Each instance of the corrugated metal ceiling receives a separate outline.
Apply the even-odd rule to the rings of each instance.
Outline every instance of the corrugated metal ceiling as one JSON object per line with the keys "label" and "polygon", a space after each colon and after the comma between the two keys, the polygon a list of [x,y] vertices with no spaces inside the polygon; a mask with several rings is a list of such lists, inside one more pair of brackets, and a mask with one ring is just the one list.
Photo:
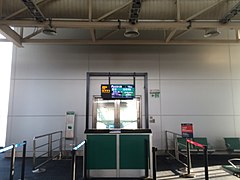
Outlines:
{"label": "corrugated metal ceiling", "polygon": [[[88,19],[89,0],[47,0],[49,1],[38,6],[45,16],[49,18],[65,18],[84,19]],[[139,19],[156,20],[172,20],[176,19],[176,0],[143,0]],[[220,0],[179,0],[180,6],[181,19],[183,20]],[[130,0],[92,0],[92,8],[93,18],[95,19],[116,8],[128,2]],[[230,9],[237,3],[240,1],[238,0],[226,0],[225,2],[221,3],[215,7],[196,18],[198,20],[218,20]],[[4,18],[18,10],[25,7],[21,0],[3,0],[3,11],[1,17]],[[109,17],[111,19],[128,19],[129,15],[129,7],[128,7],[114,14]],[[32,18],[30,14],[26,11],[13,18],[15,19],[24,18]],[[234,19],[240,19],[239,15]]]}
{"label": "corrugated metal ceiling", "polygon": [[[55,28],[60,32],[70,29],[75,29],[71,32],[81,31],[89,31],[88,39],[84,38],[84,42],[79,39],[77,33],[75,39],[72,35],[68,43],[91,44],[97,43],[102,44],[117,44],[126,39],[123,34],[126,29],[135,27],[140,31],[141,35],[137,40],[147,40],[139,42],[151,44],[153,39],[159,40],[155,44],[176,43],[180,42],[175,40],[184,40],[182,42],[199,43],[199,39],[203,39],[202,35],[206,29],[215,28],[236,32],[231,32],[231,34],[235,34],[234,39],[230,39],[231,42],[238,43],[240,40],[240,19],[239,10],[237,14],[232,17],[228,24],[224,24],[219,21],[227,15],[237,4],[240,10],[240,0],[32,0],[38,7],[46,19],[42,22],[37,22],[25,6],[22,0],[0,0],[0,32],[6,33],[9,38],[19,46],[23,43],[38,42],[53,43],[53,41],[48,41],[40,36],[38,36],[44,28],[49,27]],[[132,6],[136,1],[141,1],[141,6],[136,25],[129,23],[129,19]],[[26,33],[12,32],[10,26],[23,28],[23,30],[31,27],[35,29],[28,36]],[[216,44],[220,42],[228,43],[231,36],[219,36],[221,41],[211,41]],[[58,36],[50,39],[58,39],[62,44],[68,41],[62,39]],[[122,43],[138,44],[137,41],[128,40]],[[201,42],[206,43],[212,42],[205,39]],[[107,15],[98,22],[98,18]],[[118,39],[120,41],[109,41]],[[192,38],[195,38],[191,41],[187,41]],[[195,42],[196,37],[200,38]]]}

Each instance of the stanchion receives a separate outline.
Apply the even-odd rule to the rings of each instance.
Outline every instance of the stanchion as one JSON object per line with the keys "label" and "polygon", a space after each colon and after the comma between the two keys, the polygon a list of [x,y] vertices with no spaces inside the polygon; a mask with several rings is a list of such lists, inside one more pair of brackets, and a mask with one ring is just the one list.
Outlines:
{"label": "stanchion", "polygon": [[204,146],[204,151],[205,165],[205,180],[209,180],[208,167],[208,150],[207,146]]}
{"label": "stanchion", "polygon": [[195,177],[193,173],[192,175],[190,172],[191,165],[190,150],[189,144],[191,144],[195,146],[200,147],[202,150],[203,148],[204,153],[204,157],[205,163],[204,168],[205,166],[205,180],[209,180],[208,167],[208,149],[206,145],[203,145],[197,142],[195,142],[189,139],[188,138],[186,142],[187,144],[187,155],[188,169],[187,174],[181,176],[184,177],[188,178],[193,177]]}
{"label": "stanchion", "polygon": [[13,180],[14,176],[14,172],[15,158],[16,148],[15,150],[15,145],[12,145],[11,159],[10,168],[10,180]]}
{"label": "stanchion", "polygon": [[72,154],[72,167],[71,180],[76,180],[76,150],[73,149],[71,152]]}
{"label": "stanchion", "polygon": [[145,177],[148,177],[149,175],[149,144],[148,140],[145,140]]}
{"label": "stanchion", "polygon": [[23,141],[23,149],[22,160],[21,175],[21,180],[24,180],[25,174],[25,165],[26,153],[26,149],[27,141]]}
{"label": "stanchion", "polygon": [[157,163],[156,158],[156,154],[157,148],[153,147],[152,147],[153,161],[152,160],[153,164],[153,180],[156,180],[156,176],[157,166],[156,161]]}
{"label": "stanchion", "polygon": [[195,176],[195,174],[191,174],[191,166],[192,168],[191,164],[191,160],[190,147],[188,142],[186,140],[187,154],[187,174],[181,174],[180,177],[187,178],[194,178]]}
{"label": "stanchion", "polygon": [[[80,148],[85,144],[85,148],[86,146],[86,142],[85,140],[83,141],[75,147],[73,148],[71,152],[72,154],[72,161],[71,168],[72,166],[71,173],[71,180],[77,180],[77,176],[76,169],[77,164],[76,159],[77,159],[76,156],[76,151]],[[84,174],[83,176],[87,175],[86,174],[85,170],[83,170]],[[86,167],[84,163],[84,168]],[[85,180],[85,177],[84,178]]]}
{"label": "stanchion", "polygon": [[83,178],[86,179],[88,178],[88,174],[86,173],[88,172],[87,169],[87,144],[88,146],[87,140],[85,140],[84,155],[83,160],[84,162],[83,173],[84,171]]}

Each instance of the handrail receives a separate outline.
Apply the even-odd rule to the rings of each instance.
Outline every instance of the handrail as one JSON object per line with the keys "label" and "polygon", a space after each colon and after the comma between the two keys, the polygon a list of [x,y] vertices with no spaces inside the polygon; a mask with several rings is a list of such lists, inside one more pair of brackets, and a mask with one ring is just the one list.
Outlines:
{"label": "handrail", "polygon": [[13,180],[14,176],[14,172],[15,168],[14,169],[16,154],[16,149],[20,147],[23,147],[22,158],[21,176],[21,180],[24,180],[25,172],[25,167],[26,151],[26,147],[27,143],[28,142],[24,141],[21,143],[17,144],[13,144],[4,148],[0,150],[0,154],[6,152],[10,150],[12,150],[11,153],[11,157],[10,170],[10,174],[9,179],[12,180]]}
{"label": "handrail", "polygon": [[[168,154],[182,164],[186,167],[188,166],[187,164],[180,160],[179,154],[183,155],[185,157],[187,156],[185,155],[181,152],[178,149],[178,145],[180,144],[186,146],[186,144],[184,144],[177,142],[177,137],[182,137],[182,135],[181,134],[170,131],[165,131],[166,145],[166,153]],[[173,144],[174,148],[174,153],[173,155],[170,151],[169,141],[169,137],[168,134],[171,134],[172,135],[172,139],[171,140]]]}
{"label": "handrail", "polygon": [[[32,172],[35,173],[44,172],[45,170],[39,168],[41,167],[50,161],[57,157],[60,159],[61,159],[62,153],[62,145],[63,135],[62,131],[56,131],[56,132],[44,134],[45,135],[40,135],[33,138],[33,167]],[[36,153],[38,148],[39,149],[44,147],[48,148],[47,149],[47,151],[45,151],[41,154],[37,156]],[[42,157],[45,156],[48,158],[44,162],[37,164],[36,160],[41,157]],[[47,143],[43,143],[37,146],[37,143],[39,139],[43,139],[41,138],[47,138]],[[53,148],[53,143],[57,143],[55,142],[59,142],[59,144],[58,146]],[[57,149],[59,149],[59,151],[57,154],[53,156],[53,152]],[[54,139],[53,140],[53,135],[57,135],[59,136]]]}
{"label": "handrail", "polygon": [[[71,176],[71,180],[77,180],[76,171],[76,165],[77,167],[76,158],[76,151],[78,150],[85,145],[84,154],[85,157],[83,157],[86,158],[86,155],[87,142],[88,141],[84,140],[72,149],[72,169]],[[83,169],[84,168],[84,178],[85,180],[86,172],[86,164],[85,164],[84,163]],[[84,162],[86,163],[86,160],[87,159],[84,159]]]}
{"label": "handrail", "polygon": [[36,139],[41,138],[46,136],[55,134],[63,132],[61,131],[56,131],[56,132],[44,134],[44,135],[35,136],[34,139]]}
{"label": "handrail", "polygon": [[175,132],[166,130],[166,132],[179,136],[182,136],[182,134],[176,133]]}

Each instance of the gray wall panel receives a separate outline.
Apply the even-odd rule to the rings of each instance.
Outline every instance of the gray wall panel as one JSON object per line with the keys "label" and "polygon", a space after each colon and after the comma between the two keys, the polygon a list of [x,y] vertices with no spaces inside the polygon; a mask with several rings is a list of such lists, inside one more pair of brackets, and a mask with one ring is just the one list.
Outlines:
{"label": "gray wall panel", "polygon": [[212,81],[204,80],[196,80],[198,81],[190,80],[163,80],[161,82],[161,86],[162,114],[165,115],[233,115],[232,93],[231,86],[231,81],[225,80],[210,80]]}
{"label": "gray wall panel", "polygon": [[152,116],[152,117],[155,121],[155,123],[150,123],[149,126],[151,128],[153,135],[153,146],[156,147],[161,147],[161,145],[163,142],[161,138],[161,133],[160,129],[162,129],[161,117],[159,116]]}
{"label": "gray wall panel", "polygon": [[238,115],[239,117],[240,113],[240,80],[234,80],[232,81],[233,93],[233,97],[234,107],[234,111],[235,115]]}
{"label": "gray wall panel", "polygon": [[[16,73],[15,78],[20,79],[81,79],[85,78],[87,70],[88,62],[88,46],[53,46],[45,45],[47,46],[39,45],[32,45],[34,46],[25,45],[25,48],[19,49],[18,50]],[[27,50],[30,53],[26,53],[26,48]]]}
{"label": "gray wall panel", "polygon": [[15,83],[15,88],[13,105],[12,109],[13,109],[12,115],[33,115],[37,116],[46,115],[64,115],[66,111],[75,111],[77,114],[82,115],[85,113],[85,80],[16,80]]}
{"label": "gray wall panel", "polygon": [[235,116],[235,127],[236,135],[234,136],[240,137],[240,127],[239,129],[240,125],[240,116]]}
{"label": "gray wall panel", "polygon": [[33,143],[33,139],[36,135],[37,136],[57,131],[62,130],[64,130],[65,117],[63,116],[52,117],[50,116],[40,116],[36,117],[11,117],[10,119],[12,122],[10,130],[10,134],[9,134],[11,138],[8,143],[10,144],[13,143],[18,143],[24,141],[22,140],[26,140],[28,144],[27,147],[27,151],[32,151]]}
{"label": "gray wall panel", "polygon": [[154,79],[159,78],[159,57],[156,48],[147,48],[143,46],[128,47],[124,47],[114,46],[112,47],[104,46],[102,47],[98,47],[91,50],[95,50],[91,53],[90,52],[89,70],[94,72],[97,71],[103,72],[107,71],[116,72],[148,72],[149,79]]}
{"label": "gray wall panel", "polygon": [[231,78],[229,58],[229,50],[227,46],[178,46],[174,47],[170,46],[166,46],[161,48],[162,53],[160,53],[160,75],[161,79],[229,79]]}
{"label": "gray wall panel", "polygon": [[233,79],[240,79],[240,63],[239,59],[240,55],[240,51],[239,49],[240,47],[236,45],[234,46],[235,45],[229,47],[230,49],[230,60],[231,64],[232,76]]}

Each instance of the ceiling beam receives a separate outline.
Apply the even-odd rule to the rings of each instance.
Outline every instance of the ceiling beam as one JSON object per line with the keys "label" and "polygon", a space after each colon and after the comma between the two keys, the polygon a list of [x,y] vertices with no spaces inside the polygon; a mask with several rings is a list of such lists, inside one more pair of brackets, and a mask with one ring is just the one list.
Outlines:
{"label": "ceiling beam", "polygon": [[[53,20],[52,22],[52,26],[56,28],[74,28],[91,29],[91,28],[95,29],[110,30],[115,30],[119,28],[119,22],[115,21],[116,22],[90,22],[82,21]],[[134,25],[132,25],[127,22],[121,22],[121,28],[124,29],[134,27],[139,29],[140,30],[161,30],[165,29],[172,30],[176,29],[181,30],[187,30],[189,26],[189,22],[167,22],[162,21],[158,22],[140,22]],[[199,21],[195,22],[191,22],[191,28],[194,29],[216,28],[229,29],[240,29],[240,23],[238,22],[231,22],[227,24],[221,24],[218,22],[202,22]],[[0,20],[0,25],[6,25],[14,27],[44,27],[49,25],[49,22],[42,22],[42,23],[32,20]]]}
{"label": "ceiling beam", "polygon": [[2,17],[3,11],[3,0],[0,0],[0,17]]}
{"label": "ceiling beam", "polygon": [[89,22],[93,21],[92,20],[92,0],[88,0],[88,8],[89,6],[88,10],[89,14],[88,13]]}
{"label": "ceiling beam", "polygon": [[191,30],[189,29],[187,30],[185,30],[179,33],[174,36],[174,39],[176,39],[182,36]]}
{"label": "ceiling beam", "polygon": [[90,31],[91,37],[93,42],[96,42],[96,30],[94,29],[90,29]]}
{"label": "ceiling beam", "polygon": [[177,29],[174,29],[174,30],[170,32],[165,41],[166,43],[170,43],[169,42],[174,35],[176,33]]}
{"label": "ceiling beam", "polygon": [[[88,0],[88,5],[89,15],[88,13],[89,19],[88,18],[89,22],[92,22],[92,0]],[[96,30],[92,28],[90,30],[90,34],[93,42],[97,41],[96,40]]]}
{"label": "ceiling beam", "polygon": [[187,45],[210,44],[214,45],[225,44],[235,44],[240,42],[237,40],[227,40],[229,39],[221,40],[173,40],[168,43],[167,43],[163,40],[97,40],[96,42],[92,42],[92,40],[69,39],[25,39],[21,42],[28,44],[50,44],[54,45],[58,44],[73,45],[88,45],[86,44],[95,45],[183,45],[183,44]]}
{"label": "ceiling beam", "polygon": [[29,39],[39,34],[43,31],[43,28],[39,29],[38,30],[23,38],[24,39]]}
{"label": "ceiling beam", "polygon": [[97,19],[97,21],[101,21],[106,18],[120,10],[130,5],[131,3],[132,5],[132,1],[133,0],[129,1],[128,2],[113,10],[105,14]]}
{"label": "ceiling beam", "polygon": [[114,30],[112,30],[101,37],[98,39],[102,40],[106,39],[114,34],[120,30],[118,29]]}
{"label": "ceiling beam", "polygon": [[239,30],[235,30],[236,41],[237,39],[239,42],[240,38],[240,31]]}
{"label": "ceiling beam", "polygon": [[0,39],[0,42],[12,42],[6,39]]}
{"label": "ceiling beam", "polygon": [[180,0],[176,0],[177,14],[177,21],[180,21],[181,19],[181,15],[180,4]]}
{"label": "ceiling beam", "polygon": [[218,1],[207,7],[196,13],[189,17],[185,19],[185,21],[189,21],[204,13],[210,9],[216,6],[217,5],[218,5],[223,2],[227,0],[221,0],[219,1]]}
{"label": "ceiling beam", "polygon": [[19,47],[23,47],[21,42],[21,38],[19,34],[18,34],[8,26],[6,25],[0,25],[0,33],[6,37],[6,39],[7,39],[12,42],[17,46]]}
{"label": "ceiling beam", "polygon": [[[25,7],[19,10],[4,18],[4,20],[7,20],[16,16],[29,9],[26,7]],[[40,0],[38,1],[34,4],[39,5],[44,2],[51,1],[49,0]]]}
{"label": "ceiling beam", "polygon": [[19,34],[22,39],[23,37],[24,31],[24,27],[21,27],[20,30]]}

